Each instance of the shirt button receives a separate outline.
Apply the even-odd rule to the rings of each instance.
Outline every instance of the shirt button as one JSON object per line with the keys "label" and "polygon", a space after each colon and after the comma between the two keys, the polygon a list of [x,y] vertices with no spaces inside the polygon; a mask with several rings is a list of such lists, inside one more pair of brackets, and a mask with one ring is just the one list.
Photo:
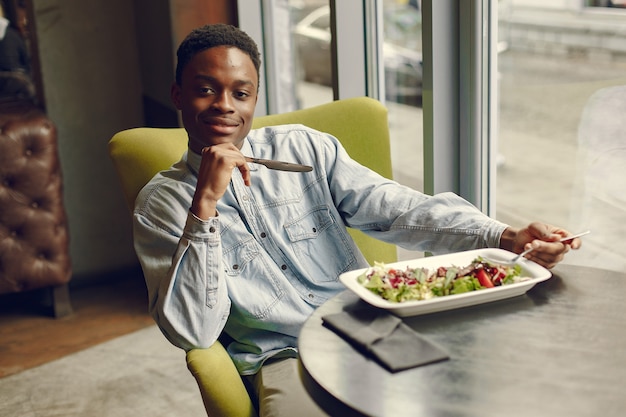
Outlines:
{"label": "shirt button", "polygon": [[248,201],[249,200],[249,196],[247,195],[245,195],[241,198],[245,201]]}
{"label": "shirt button", "polygon": [[239,269],[239,265],[238,264],[234,264],[233,267],[234,270],[238,270]]}
{"label": "shirt button", "polygon": [[314,299],[315,298],[314,294],[310,294],[312,293],[308,294],[308,298],[310,299]]}
{"label": "shirt button", "polygon": [[288,269],[287,268],[287,267],[284,263],[282,266],[281,264],[281,269],[284,270]]}
{"label": "shirt button", "polygon": [[312,232],[315,233],[317,232],[315,231],[317,231],[315,227],[313,229],[312,227]]}
{"label": "shirt button", "polygon": [[215,227],[211,226],[209,229],[210,234],[211,233],[215,233],[216,230]]}
{"label": "shirt button", "polygon": [[263,232],[260,234],[261,238],[266,238],[266,236],[267,236],[265,232]]}

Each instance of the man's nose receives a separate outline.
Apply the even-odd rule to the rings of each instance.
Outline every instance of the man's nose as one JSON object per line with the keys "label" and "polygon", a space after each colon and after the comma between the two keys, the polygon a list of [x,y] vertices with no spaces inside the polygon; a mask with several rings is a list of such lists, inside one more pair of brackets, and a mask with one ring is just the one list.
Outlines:
{"label": "man's nose", "polygon": [[232,94],[226,92],[222,92],[216,96],[213,102],[213,107],[218,108],[224,112],[233,110],[233,100]]}

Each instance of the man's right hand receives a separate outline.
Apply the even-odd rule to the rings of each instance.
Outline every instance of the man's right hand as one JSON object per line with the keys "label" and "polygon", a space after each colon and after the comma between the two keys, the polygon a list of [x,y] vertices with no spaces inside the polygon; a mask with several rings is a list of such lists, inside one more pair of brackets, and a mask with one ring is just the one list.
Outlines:
{"label": "man's right hand", "polygon": [[205,147],[202,151],[202,158],[198,175],[198,180],[191,208],[192,213],[201,219],[206,220],[217,215],[217,201],[223,196],[230,182],[233,169],[238,168],[242,175],[245,185],[250,186],[250,171],[244,156],[237,147],[232,144],[228,143]]}

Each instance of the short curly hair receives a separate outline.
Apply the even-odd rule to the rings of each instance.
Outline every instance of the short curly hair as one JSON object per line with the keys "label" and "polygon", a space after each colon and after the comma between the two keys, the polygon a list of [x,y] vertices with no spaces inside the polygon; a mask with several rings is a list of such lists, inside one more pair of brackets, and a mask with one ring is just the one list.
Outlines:
{"label": "short curly hair", "polygon": [[194,29],[181,43],[177,51],[177,62],[175,78],[177,84],[181,86],[182,73],[185,67],[196,54],[210,48],[221,46],[228,46],[237,48],[249,55],[257,71],[257,75],[260,76],[260,70],[261,60],[259,51],[256,42],[246,33],[240,29],[234,26],[226,24],[210,24]]}

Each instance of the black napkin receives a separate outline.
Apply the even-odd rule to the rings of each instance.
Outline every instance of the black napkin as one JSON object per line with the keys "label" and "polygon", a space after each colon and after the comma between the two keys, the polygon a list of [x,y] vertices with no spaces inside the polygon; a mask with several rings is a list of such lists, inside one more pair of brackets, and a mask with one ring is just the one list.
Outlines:
{"label": "black napkin", "polygon": [[425,338],[403,323],[401,319],[383,310],[368,308],[359,308],[321,317],[325,325],[350,342],[357,348],[367,355],[371,355],[389,371],[395,372],[448,359],[448,354],[439,347]]}

